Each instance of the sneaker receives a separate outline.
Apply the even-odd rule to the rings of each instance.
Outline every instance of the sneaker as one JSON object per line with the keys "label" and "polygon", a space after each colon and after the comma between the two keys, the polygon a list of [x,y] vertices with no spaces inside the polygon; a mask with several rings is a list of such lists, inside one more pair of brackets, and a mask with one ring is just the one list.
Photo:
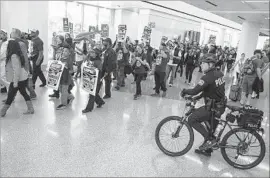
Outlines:
{"label": "sneaker", "polygon": [[125,84],[122,84],[121,87],[125,87]]}
{"label": "sneaker", "polygon": [[169,87],[172,87],[172,84],[169,84]]}
{"label": "sneaker", "polygon": [[85,113],[83,114],[90,112],[91,112],[93,111],[89,109],[85,109],[81,111],[83,112],[81,113]]}
{"label": "sneaker", "polygon": [[204,144],[199,147],[200,150],[204,150],[204,151],[211,148],[217,144],[217,142],[214,138],[213,140],[209,141],[211,140],[205,142]]}
{"label": "sneaker", "polygon": [[40,87],[45,87],[47,85],[45,84],[41,84]]}
{"label": "sneaker", "polygon": [[162,94],[162,97],[166,97],[166,92],[165,90]]}
{"label": "sneaker", "polygon": [[140,98],[140,95],[136,95],[135,93],[134,98],[134,100],[136,100]]}
{"label": "sneaker", "polygon": [[59,94],[54,93],[54,94],[49,95],[49,97],[54,98],[52,97],[59,98],[60,97]]}
{"label": "sneaker", "polygon": [[115,87],[116,90],[120,90],[120,87],[118,86]]}
{"label": "sneaker", "polygon": [[159,97],[161,95],[159,93],[155,93],[150,95],[153,97]]}
{"label": "sneaker", "polygon": [[135,84],[137,82],[134,81],[130,84]]}
{"label": "sneaker", "polygon": [[37,96],[30,96],[31,101],[32,100],[36,100],[37,98]]}
{"label": "sneaker", "polygon": [[70,104],[72,104],[72,103],[75,98],[70,98],[72,99],[68,99],[67,102],[68,106]]}
{"label": "sneaker", "polygon": [[106,95],[102,98],[104,99],[108,99],[112,97],[110,96],[109,96]]}
{"label": "sneaker", "polygon": [[66,108],[68,106],[61,104],[58,106],[57,106],[56,110],[62,110]]}
{"label": "sneaker", "polygon": [[104,101],[102,104],[99,104],[98,103],[97,108],[101,108],[105,103]]}
{"label": "sneaker", "polygon": [[7,93],[7,91],[6,87],[2,88],[1,89],[1,93]]}
{"label": "sneaker", "polygon": [[205,150],[195,149],[195,153],[203,155],[209,157],[211,156],[211,152],[207,150]]}

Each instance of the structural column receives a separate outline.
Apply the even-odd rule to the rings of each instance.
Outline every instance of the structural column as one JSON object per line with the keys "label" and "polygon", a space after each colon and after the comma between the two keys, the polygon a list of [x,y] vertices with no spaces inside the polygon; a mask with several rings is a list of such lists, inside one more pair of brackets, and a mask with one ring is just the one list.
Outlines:
{"label": "structural column", "polygon": [[226,30],[223,28],[221,28],[218,35],[217,42],[216,44],[219,46],[222,46],[223,48],[224,44],[225,32]]}
{"label": "structural column", "polygon": [[260,24],[251,22],[244,22],[242,26],[242,30],[240,36],[240,40],[239,42],[237,56],[237,60],[239,59],[242,53],[244,53],[246,54],[246,58],[251,58],[249,57],[253,56],[253,53],[256,48],[258,40],[260,29]]}

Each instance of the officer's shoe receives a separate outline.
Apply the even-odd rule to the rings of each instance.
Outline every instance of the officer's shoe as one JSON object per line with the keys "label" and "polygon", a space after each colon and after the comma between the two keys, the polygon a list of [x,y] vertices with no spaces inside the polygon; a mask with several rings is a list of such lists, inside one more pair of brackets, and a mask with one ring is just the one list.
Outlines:
{"label": "officer's shoe", "polygon": [[211,156],[212,150],[205,150],[195,149],[195,153],[203,155],[209,157]]}
{"label": "officer's shoe", "polygon": [[216,139],[212,139],[214,140],[209,140],[205,142],[203,142],[205,143],[198,148],[201,150],[206,150],[211,148],[216,145],[217,145],[217,143]]}

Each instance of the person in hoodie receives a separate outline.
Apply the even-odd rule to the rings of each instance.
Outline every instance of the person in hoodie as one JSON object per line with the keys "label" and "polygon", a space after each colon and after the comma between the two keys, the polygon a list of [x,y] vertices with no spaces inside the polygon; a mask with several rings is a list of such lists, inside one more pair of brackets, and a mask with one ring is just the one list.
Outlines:
{"label": "person in hoodie", "polygon": [[141,88],[141,81],[144,79],[146,71],[146,65],[149,69],[150,68],[148,64],[143,56],[143,45],[139,44],[138,43],[136,50],[135,59],[133,61],[132,67],[134,71],[134,76],[136,84],[136,92],[134,96],[134,100],[136,100],[140,98],[142,93]]}
{"label": "person in hoodie", "polygon": [[25,68],[29,75],[28,74],[28,79],[27,90],[29,91],[31,100],[37,99],[36,98],[37,96],[34,89],[32,79],[32,73],[30,61],[29,61],[27,53],[27,44],[25,44],[25,41],[21,39],[21,31],[18,29],[13,28],[12,30],[11,37],[14,39],[19,43],[20,47],[21,50],[25,60]]}
{"label": "person in hoodie", "polygon": [[27,111],[23,114],[34,114],[34,109],[29,95],[27,94],[26,89],[28,78],[28,73],[25,68],[26,66],[24,57],[21,51],[19,43],[12,39],[8,42],[6,58],[6,64],[5,68],[7,81],[10,82],[7,99],[3,107],[2,107],[0,115],[3,117],[5,116],[7,111],[15,98],[16,95],[19,90],[20,93],[24,98],[26,102],[27,107]]}
{"label": "person in hoodie", "polygon": [[99,72],[98,73],[97,83],[96,90],[96,94],[95,96],[91,95],[89,95],[89,99],[86,107],[83,111],[82,109],[82,113],[85,113],[92,112],[92,111],[94,107],[94,103],[98,104],[97,105],[97,108],[101,108],[105,103],[103,99],[101,98],[99,94],[101,87],[102,83],[101,78],[102,62],[100,57],[101,53],[101,52],[99,49],[95,48],[94,49],[90,49],[89,54],[86,61],[85,60],[86,65],[91,66],[97,68]]}

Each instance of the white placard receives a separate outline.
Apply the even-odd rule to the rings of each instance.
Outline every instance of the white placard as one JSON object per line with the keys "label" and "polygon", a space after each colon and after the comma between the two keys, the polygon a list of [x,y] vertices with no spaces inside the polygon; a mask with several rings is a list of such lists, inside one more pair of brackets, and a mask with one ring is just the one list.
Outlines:
{"label": "white placard", "polygon": [[48,61],[47,72],[47,85],[50,89],[51,88],[55,90],[58,90],[59,88],[59,86],[61,78],[65,65],[65,64],[60,61],[53,60],[49,60],[51,61]]}
{"label": "white placard", "polygon": [[84,62],[82,66],[82,84],[82,89],[89,93],[90,94],[94,96],[96,95],[96,90],[99,70],[96,68],[92,66],[90,62]]}

